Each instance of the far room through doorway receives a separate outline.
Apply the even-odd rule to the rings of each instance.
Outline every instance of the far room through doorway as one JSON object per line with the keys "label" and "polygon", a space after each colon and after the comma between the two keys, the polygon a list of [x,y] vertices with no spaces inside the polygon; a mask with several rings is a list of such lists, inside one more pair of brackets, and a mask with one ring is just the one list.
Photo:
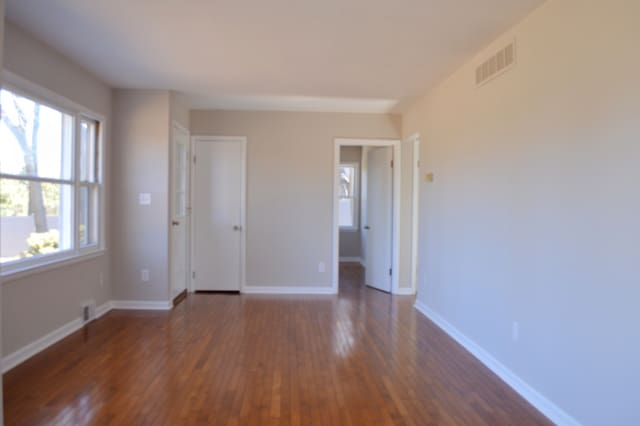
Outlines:
{"label": "far room through doorway", "polygon": [[398,183],[394,177],[394,156],[399,158],[399,141],[371,140],[336,140],[335,198],[334,223],[336,235],[335,248],[335,271],[334,284],[338,290],[341,278],[349,288],[367,286],[391,294],[397,286],[397,279],[393,274],[394,264],[397,264],[397,247],[395,227],[397,223],[398,200],[393,190]]}
{"label": "far room through doorway", "polygon": [[343,290],[342,284],[348,287],[367,287],[398,295],[415,295],[417,286],[417,249],[418,219],[416,209],[419,202],[419,135],[415,134],[403,141],[379,139],[355,139],[337,138],[334,142],[333,280],[333,289],[336,293]]}

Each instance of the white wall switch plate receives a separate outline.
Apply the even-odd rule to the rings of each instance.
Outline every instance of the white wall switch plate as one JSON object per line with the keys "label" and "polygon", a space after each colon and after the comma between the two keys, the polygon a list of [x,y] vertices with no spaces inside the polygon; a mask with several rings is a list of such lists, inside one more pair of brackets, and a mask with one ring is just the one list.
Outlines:
{"label": "white wall switch plate", "polygon": [[326,269],[325,267],[325,263],[324,262],[320,262],[318,265],[318,272],[320,273],[324,273]]}
{"label": "white wall switch plate", "polygon": [[143,282],[147,282],[150,280],[150,276],[149,271],[148,269],[142,269],[141,272],[141,281]]}

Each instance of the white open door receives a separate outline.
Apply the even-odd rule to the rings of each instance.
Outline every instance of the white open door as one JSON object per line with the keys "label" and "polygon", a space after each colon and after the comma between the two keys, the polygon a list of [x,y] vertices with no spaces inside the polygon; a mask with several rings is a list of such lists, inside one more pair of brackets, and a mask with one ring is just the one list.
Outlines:
{"label": "white open door", "polygon": [[365,285],[387,292],[391,292],[392,244],[392,229],[393,171],[392,166],[393,152],[391,147],[378,147],[369,149],[367,156],[367,181],[366,220],[364,228],[366,234],[366,252],[367,258],[365,272]]}
{"label": "white open door", "polygon": [[172,127],[172,152],[171,165],[172,169],[171,186],[171,279],[172,299],[187,289],[188,273],[188,258],[189,242],[188,238],[189,228],[189,219],[187,202],[188,198],[189,168],[189,134],[187,130],[175,124]]}
{"label": "white open door", "polygon": [[194,290],[199,291],[240,291],[243,276],[244,188],[244,176],[245,140],[236,138],[195,138],[194,143],[195,162],[193,178],[193,219],[194,223],[193,244],[193,252]]}

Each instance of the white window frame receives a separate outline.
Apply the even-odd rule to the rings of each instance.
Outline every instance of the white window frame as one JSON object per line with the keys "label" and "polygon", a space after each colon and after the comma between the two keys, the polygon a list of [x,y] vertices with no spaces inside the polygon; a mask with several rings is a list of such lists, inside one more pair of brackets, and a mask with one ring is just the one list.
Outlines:
{"label": "white window frame", "polygon": [[343,167],[352,167],[354,170],[354,192],[352,197],[343,197],[339,196],[339,200],[345,198],[353,198],[354,204],[353,213],[353,217],[352,226],[339,226],[340,231],[346,231],[355,232],[359,230],[359,221],[360,211],[359,206],[360,200],[359,187],[360,175],[359,164],[356,162],[350,162],[340,162],[338,170]]}
{"label": "white window frame", "polygon": [[[74,161],[74,186],[75,196],[74,223],[75,229],[74,238],[74,242],[79,254],[90,254],[104,248],[104,207],[104,147],[103,143],[104,127],[104,119],[95,114],[85,111],[78,113],[75,117],[76,123],[76,131],[74,141],[74,151],[77,161]],[[81,130],[80,126],[83,119],[98,122],[98,128],[96,145],[98,160],[95,166],[96,170],[96,182],[82,181],[80,175],[80,155],[81,147],[79,141]],[[97,229],[96,242],[83,246],[80,245],[80,192],[83,187],[97,190],[98,203],[97,220]]]}
{"label": "white window frame", "polygon": [[[73,117],[74,132],[72,140],[73,166],[71,179],[55,179],[30,177],[26,180],[72,185],[73,189],[73,194],[71,218],[73,233],[72,237],[73,245],[70,250],[62,250],[56,253],[12,261],[0,265],[0,277],[15,278],[28,274],[94,257],[100,255],[106,251],[105,215],[106,211],[105,205],[104,170],[105,163],[104,152],[104,136],[106,125],[106,117],[11,72],[3,69],[2,89],[7,90],[17,95],[27,98],[45,106],[50,107]],[[80,247],[79,216],[80,204],[79,189],[87,184],[80,181],[80,123],[83,118],[97,121],[99,125],[97,145],[98,155],[98,161],[96,165],[98,169],[96,185],[98,189],[97,236],[97,243],[88,246]],[[9,178],[17,178],[12,175],[0,175]]]}

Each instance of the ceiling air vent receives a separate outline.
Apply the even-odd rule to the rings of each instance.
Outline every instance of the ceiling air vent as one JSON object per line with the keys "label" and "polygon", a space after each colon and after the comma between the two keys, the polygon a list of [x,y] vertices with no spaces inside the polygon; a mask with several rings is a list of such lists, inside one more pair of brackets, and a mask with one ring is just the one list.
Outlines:
{"label": "ceiling air vent", "polygon": [[516,54],[515,40],[508,45],[486,60],[476,68],[476,85],[480,86],[484,84],[508,70],[515,64]]}

